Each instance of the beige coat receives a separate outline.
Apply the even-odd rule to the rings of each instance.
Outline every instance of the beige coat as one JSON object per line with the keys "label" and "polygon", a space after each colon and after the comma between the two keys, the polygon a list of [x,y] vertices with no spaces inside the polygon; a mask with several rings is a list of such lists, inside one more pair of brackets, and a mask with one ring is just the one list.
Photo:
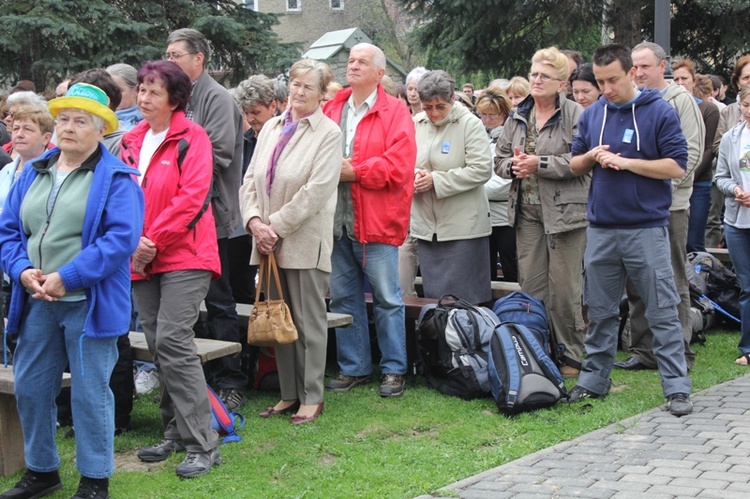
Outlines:
{"label": "beige coat", "polygon": [[[240,190],[240,203],[243,225],[247,229],[249,220],[256,216],[273,227],[280,239],[275,252],[279,267],[289,269],[317,269],[327,272],[331,272],[331,257],[333,241],[333,221],[336,204],[336,190],[338,185],[342,162],[342,135],[338,125],[324,115],[319,107],[312,115],[301,120],[295,133],[279,157],[270,196],[266,195],[266,169],[283,127],[283,116],[274,118],[265,124],[259,136],[255,150]],[[254,246],[250,264],[259,264],[261,255]]]}
{"label": "beige coat", "polygon": [[423,193],[414,194],[412,208],[411,235],[418,239],[432,241],[433,234],[437,234],[437,241],[448,241],[480,238],[492,234],[488,200],[483,185],[490,179],[492,171],[491,155],[487,143],[487,135],[480,120],[461,105],[454,103],[442,126],[437,126],[431,122],[424,112],[417,114],[414,118],[416,130],[417,156],[416,170],[424,169],[432,173],[434,189]]}

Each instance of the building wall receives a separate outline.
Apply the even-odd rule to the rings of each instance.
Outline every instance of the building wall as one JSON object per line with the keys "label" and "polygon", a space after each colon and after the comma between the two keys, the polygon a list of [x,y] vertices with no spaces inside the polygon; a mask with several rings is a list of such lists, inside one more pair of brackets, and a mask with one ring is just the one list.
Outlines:
{"label": "building wall", "polygon": [[290,43],[300,43],[303,54],[309,48],[311,44],[327,32],[358,27],[359,21],[360,6],[364,2],[373,0],[341,0],[344,6],[344,10],[331,10],[329,0],[297,0],[301,6],[301,10],[296,12],[286,10],[287,0],[256,0],[259,12],[284,14],[279,17],[280,24],[273,28],[283,42]]}

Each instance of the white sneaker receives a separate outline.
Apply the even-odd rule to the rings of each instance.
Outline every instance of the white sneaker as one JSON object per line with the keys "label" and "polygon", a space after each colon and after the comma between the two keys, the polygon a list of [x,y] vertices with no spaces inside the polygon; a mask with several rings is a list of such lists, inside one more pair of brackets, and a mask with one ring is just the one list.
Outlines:
{"label": "white sneaker", "polygon": [[159,373],[155,370],[142,370],[137,373],[135,377],[135,385],[136,393],[140,395],[147,394],[159,387]]}

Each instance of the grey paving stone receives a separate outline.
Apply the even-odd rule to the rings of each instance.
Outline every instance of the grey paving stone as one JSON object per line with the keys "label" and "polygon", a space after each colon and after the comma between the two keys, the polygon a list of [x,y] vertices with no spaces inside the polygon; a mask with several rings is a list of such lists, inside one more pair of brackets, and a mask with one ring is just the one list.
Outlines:
{"label": "grey paving stone", "polygon": [[700,430],[694,427],[691,429],[673,429],[657,428],[653,430],[652,435],[656,437],[662,437],[693,438],[699,435]]}
{"label": "grey paving stone", "polygon": [[660,445],[670,444],[679,445],[695,445],[702,446],[706,444],[709,440],[708,438],[703,438],[692,436],[685,435],[675,436],[669,435],[671,436],[661,436],[656,439],[654,443]]}
{"label": "grey paving stone", "polygon": [[696,467],[699,463],[694,461],[690,461],[682,459],[665,459],[661,457],[656,459],[652,459],[648,461],[648,465],[655,467],[680,468],[684,468],[688,469]]}
{"label": "grey paving stone", "polygon": [[743,465],[747,463],[749,458],[746,456],[729,456],[722,462],[729,464],[735,465],[736,464]]}
{"label": "grey paving stone", "polygon": [[613,490],[617,492],[627,492],[631,494],[631,499],[633,493],[640,493],[644,492],[652,486],[650,484],[644,483],[621,481],[616,481],[602,480],[594,483],[591,487],[593,489],[598,489]]}
{"label": "grey paving stone", "polygon": [[554,476],[544,481],[542,485],[547,485],[555,487],[578,489],[585,489],[591,486],[594,482],[594,480],[580,477],[570,477]]}
{"label": "grey paving stone", "polygon": [[[577,469],[573,470],[564,468],[551,468],[544,471],[543,475],[546,477],[570,477],[573,475],[579,475],[581,470]],[[547,483],[546,479],[543,483]]]}
{"label": "grey paving stone", "polygon": [[567,460],[545,459],[535,464],[534,468],[540,467],[541,468],[551,468],[574,469],[581,469],[581,461]]}
{"label": "grey paving stone", "polygon": [[671,477],[655,475],[651,474],[631,473],[633,474],[624,474],[620,481],[633,482],[654,485],[664,485],[670,482],[672,479]]}
{"label": "grey paving stone", "polygon": [[[746,464],[745,465],[739,464],[740,465],[735,465],[730,468],[732,469],[728,470],[728,471],[732,473],[738,473],[745,474],[749,476],[750,476],[750,465]],[[746,461],[746,463],[750,463],[750,458]]]}
{"label": "grey paving stone", "polygon": [[677,444],[670,444],[672,443],[663,444],[659,447],[659,451],[677,451],[689,453],[695,453],[708,452],[715,447],[708,442],[703,445]]}
{"label": "grey paving stone", "polygon": [[729,456],[747,456],[750,452],[750,446],[745,446],[743,442],[735,447],[718,447],[714,448],[709,451],[711,454]]}
{"label": "grey paving stone", "polygon": [[697,487],[706,490],[722,490],[726,488],[729,483],[728,481],[718,480],[714,480],[706,478],[699,478],[695,479],[691,478],[676,478],[669,483],[672,485],[678,486]]}
{"label": "grey paving stone", "polygon": [[690,469],[686,468],[666,467],[659,468],[655,468],[650,474],[656,475],[667,476],[673,478],[696,478],[702,475],[703,471],[694,468]]}
{"label": "grey paving stone", "polygon": [[584,471],[581,475],[581,477],[598,481],[611,481],[616,482],[620,480],[623,476],[623,474],[615,472],[600,471],[596,470],[592,470],[590,471]]}
{"label": "grey paving stone", "polygon": [[695,469],[702,471],[718,471],[722,472],[730,469],[732,465],[726,461],[721,463],[705,462],[700,462],[695,465]]}
{"label": "grey paving stone", "polygon": [[481,490],[504,491],[513,486],[513,482],[502,482],[490,480],[483,480],[478,482],[470,487],[472,489]]}
{"label": "grey paving stone", "polygon": [[701,498],[705,498],[710,499],[714,498],[719,499],[747,499],[747,492],[739,492],[724,490],[703,490],[700,495]]}
{"label": "grey paving stone", "polygon": [[717,463],[724,462],[727,456],[719,453],[701,453],[699,452],[686,455],[686,459],[693,461],[706,462],[713,462]]}
{"label": "grey paving stone", "polygon": [[721,481],[726,481],[730,483],[747,483],[750,479],[750,475],[743,472],[741,473],[734,473],[731,469],[726,472],[713,471],[709,471],[705,472],[701,475],[701,479],[707,479]]}
{"label": "grey paving stone", "polygon": [[533,484],[543,480],[538,471],[534,470],[527,473],[531,474],[521,474],[521,473],[510,475],[504,475],[497,478],[497,481],[501,482],[520,483],[524,483]]}
{"label": "grey paving stone", "polygon": [[551,485],[541,484],[516,484],[509,488],[506,492],[514,492],[520,494],[544,494],[548,497],[556,493],[558,488]]}
{"label": "grey paving stone", "polygon": [[515,497],[515,493],[509,493],[502,491],[489,491],[473,489],[470,489],[461,491],[459,497],[463,499],[502,499]]}
{"label": "grey paving stone", "polygon": [[728,431],[700,431],[696,436],[700,438],[717,439],[726,440],[732,438],[733,434]]}
{"label": "grey paving stone", "polygon": [[642,466],[626,465],[621,467],[618,471],[619,473],[628,474],[647,474],[654,470],[654,466]]}
{"label": "grey paving stone", "polygon": [[695,487],[682,487],[669,484],[670,485],[655,485],[648,489],[648,495],[649,499],[652,497],[652,494],[657,495],[661,494],[664,495],[682,497],[697,497],[702,491],[702,489]]}

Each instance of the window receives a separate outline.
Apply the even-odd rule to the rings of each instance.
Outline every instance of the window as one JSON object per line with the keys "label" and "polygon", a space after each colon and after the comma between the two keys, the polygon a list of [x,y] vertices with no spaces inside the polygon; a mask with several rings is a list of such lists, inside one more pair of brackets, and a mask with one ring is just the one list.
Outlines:
{"label": "window", "polygon": [[245,8],[255,11],[259,10],[258,9],[258,0],[243,0],[242,2]]}
{"label": "window", "polygon": [[344,10],[344,1],[342,0],[329,0],[330,8],[332,10]]}
{"label": "window", "polygon": [[301,11],[301,0],[286,0],[286,10],[289,11]]}

